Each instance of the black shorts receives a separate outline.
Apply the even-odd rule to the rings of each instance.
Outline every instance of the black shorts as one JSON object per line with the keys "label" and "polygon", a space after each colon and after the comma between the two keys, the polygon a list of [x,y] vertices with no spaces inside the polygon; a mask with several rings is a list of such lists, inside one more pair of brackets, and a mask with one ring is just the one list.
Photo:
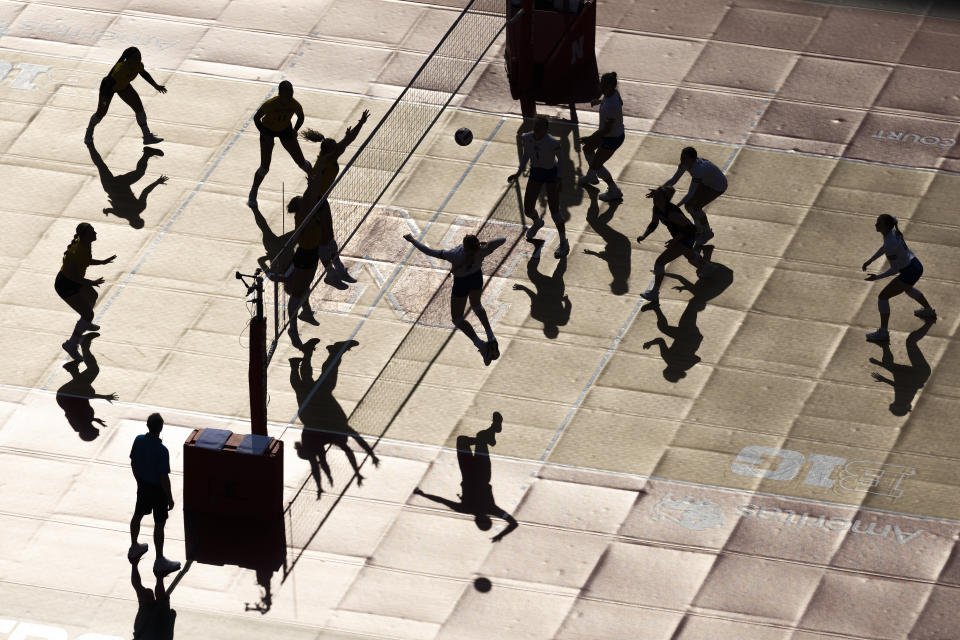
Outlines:
{"label": "black shorts", "polygon": [[165,490],[161,486],[143,483],[138,483],[137,492],[137,499],[135,509],[135,516],[141,517],[152,512],[155,522],[161,523],[166,521],[168,514],[167,506],[168,502]]}
{"label": "black shorts", "polygon": [[62,299],[66,300],[76,294],[82,289],[83,285],[72,280],[65,276],[62,272],[58,272],[55,281],[55,291]]}
{"label": "black shorts", "polygon": [[478,270],[471,274],[461,277],[454,276],[453,283],[452,297],[466,297],[472,291],[481,290],[483,286],[483,277],[482,270]]}
{"label": "black shorts", "polygon": [[275,132],[265,127],[260,128],[261,136],[266,136],[274,138],[278,138],[282,141],[293,139],[296,140],[296,134],[294,131],[292,126],[288,126],[287,128],[279,132]]}
{"label": "black shorts", "polygon": [[293,257],[293,264],[295,268],[304,269],[315,269],[318,265],[320,256],[319,247],[308,249],[303,248],[298,246]]}

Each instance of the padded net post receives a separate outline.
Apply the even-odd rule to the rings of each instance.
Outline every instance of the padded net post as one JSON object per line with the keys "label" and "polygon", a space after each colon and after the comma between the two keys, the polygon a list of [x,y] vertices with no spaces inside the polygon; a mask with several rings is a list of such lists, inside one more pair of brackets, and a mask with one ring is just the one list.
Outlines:
{"label": "padded net post", "polygon": [[251,433],[261,435],[267,435],[266,421],[266,319],[262,313],[250,321],[250,339],[249,370],[248,374],[251,418]]}

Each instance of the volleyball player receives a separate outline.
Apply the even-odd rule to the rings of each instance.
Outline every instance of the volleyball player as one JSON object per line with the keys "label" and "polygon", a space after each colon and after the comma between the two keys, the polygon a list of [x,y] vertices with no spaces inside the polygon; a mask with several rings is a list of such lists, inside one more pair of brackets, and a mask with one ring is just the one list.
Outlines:
{"label": "volleyball player", "polygon": [[84,144],[92,144],[94,129],[107,113],[110,104],[115,93],[133,109],[136,121],[142,132],[144,145],[156,144],[163,141],[149,130],[142,101],[131,83],[138,75],[143,78],[161,94],[165,94],[168,90],[162,85],[158,85],[144,68],[140,50],[135,47],[126,48],[108,74],[102,79],[99,90],[99,99],[96,112],[91,116],[84,140]]}

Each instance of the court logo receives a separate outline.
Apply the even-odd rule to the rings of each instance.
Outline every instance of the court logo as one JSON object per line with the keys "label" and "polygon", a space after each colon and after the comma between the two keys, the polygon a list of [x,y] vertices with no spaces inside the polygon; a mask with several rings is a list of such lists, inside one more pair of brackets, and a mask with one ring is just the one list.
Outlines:
{"label": "court logo", "polygon": [[668,495],[659,501],[653,508],[654,513],[651,517],[654,521],[668,520],[690,530],[699,531],[721,527],[725,524],[724,517],[720,505],[708,499],[691,496],[686,496],[680,500]]}

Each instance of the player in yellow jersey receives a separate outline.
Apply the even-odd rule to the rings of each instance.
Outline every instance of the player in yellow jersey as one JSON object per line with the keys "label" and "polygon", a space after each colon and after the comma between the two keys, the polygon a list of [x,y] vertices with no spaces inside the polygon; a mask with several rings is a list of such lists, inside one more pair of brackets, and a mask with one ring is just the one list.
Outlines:
{"label": "player in yellow jersey", "polygon": [[144,68],[141,57],[141,52],[135,47],[128,47],[122,54],[109,73],[101,82],[99,92],[99,100],[97,110],[90,118],[84,141],[88,145],[92,144],[94,129],[107,113],[114,94],[116,94],[133,109],[137,123],[140,127],[143,135],[143,144],[147,145],[159,143],[163,140],[150,132],[147,124],[145,111],[137,91],[130,84],[138,75],[142,77],[161,94],[168,92],[164,85],[158,85]]}
{"label": "player in yellow jersey", "polygon": [[[356,138],[369,116],[369,111],[364,109],[355,127],[348,127],[344,137],[339,141],[327,137],[313,129],[306,130],[301,136],[308,141],[320,143],[320,151],[309,175],[308,185],[303,196],[303,205],[308,213],[324,195],[338,176],[340,169],[338,161],[347,148]],[[316,215],[323,231],[319,246],[320,250],[319,256],[328,271],[327,283],[339,288],[342,283],[332,279],[337,277],[341,281],[354,282],[340,259],[333,228],[331,209],[327,200],[323,199]]]}
{"label": "player in yellow jersey", "polygon": [[317,325],[309,300],[310,285],[315,277],[320,258],[320,243],[324,233],[320,216],[308,217],[309,210],[304,207],[303,197],[295,196],[289,201],[287,210],[295,215],[297,246],[292,259],[291,269],[284,283],[284,290],[289,295],[288,312],[289,325],[288,330],[293,346],[302,348],[303,344],[299,336],[297,325],[298,310],[299,317],[310,324]]}
{"label": "player in yellow jersey", "polygon": [[77,322],[70,338],[61,347],[75,360],[82,360],[78,347],[82,335],[86,330],[98,331],[100,326],[93,324],[94,314],[93,307],[98,296],[94,288],[105,282],[102,277],[95,280],[89,280],[85,278],[86,269],[91,265],[109,264],[115,260],[116,255],[100,260],[92,258],[91,245],[98,237],[92,225],[83,221],[76,228],[76,232],[70,244],[64,253],[62,264],[55,281],[55,291],[69,306],[79,313],[81,317]]}
{"label": "player in yellow jersey", "polygon": [[[261,163],[255,174],[248,200],[248,206],[252,208],[257,207],[257,198],[258,190],[270,167],[274,145],[274,139],[278,138],[296,164],[309,174],[311,166],[304,156],[297,139],[297,133],[304,122],[304,112],[299,102],[293,98],[294,91],[291,82],[284,80],[278,85],[278,95],[267,100],[262,104],[253,117],[253,122],[260,133],[260,143]],[[296,114],[296,123],[291,126],[290,120]]]}

